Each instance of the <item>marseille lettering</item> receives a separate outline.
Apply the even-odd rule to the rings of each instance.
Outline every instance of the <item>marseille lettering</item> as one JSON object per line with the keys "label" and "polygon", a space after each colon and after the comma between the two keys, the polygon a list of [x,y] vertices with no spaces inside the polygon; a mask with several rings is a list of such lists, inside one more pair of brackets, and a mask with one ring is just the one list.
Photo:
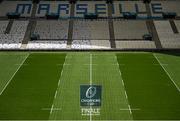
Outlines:
{"label": "marseille lettering", "polygon": [[[76,4],[75,9],[75,15],[83,15],[88,13],[92,13],[100,15],[107,15],[108,13],[107,11],[108,9],[106,4],[94,4],[93,11],[88,4]],[[70,4],[66,3],[68,4],[57,4],[55,10],[54,9],[52,10],[53,5],[49,4],[38,4],[38,6],[36,14],[53,13],[55,13],[59,15],[63,14],[64,15],[69,15],[70,13]],[[124,12],[134,12],[138,14],[146,14],[147,12],[140,9],[142,8],[136,3],[131,7],[133,7],[131,11],[126,10],[126,7],[125,9],[124,4],[119,3],[117,6],[117,4],[112,7],[113,14],[122,14]],[[32,4],[17,4],[17,6],[15,12],[22,14],[30,14],[32,9]],[[161,3],[152,3],[151,6],[152,12],[155,14],[162,13],[163,8],[162,7]]]}

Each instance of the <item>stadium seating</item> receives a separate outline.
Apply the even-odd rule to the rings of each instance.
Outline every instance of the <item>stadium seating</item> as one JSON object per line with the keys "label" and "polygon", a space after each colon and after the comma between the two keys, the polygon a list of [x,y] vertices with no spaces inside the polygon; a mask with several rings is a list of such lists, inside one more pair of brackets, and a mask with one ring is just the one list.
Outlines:
{"label": "stadium seating", "polygon": [[146,34],[148,34],[148,29],[147,31],[146,23],[145,21],[137,20],[130,20],[126,21],[122,20],[115,20],[114,23],[114,27],[115,39],[119,39],[132,40],[139,40],[137,39],[141,40],[143,35]]}
{"label": "stadium seating", "polygon": [[179,20],[175,20],[175,24],[177,28],[179,33],[180,33],[180,21]]}
{"label": "stadium seating", "polygon": [[71,48],[74,49],[110,49],[110,42],[106,40],[73,40]]}
{"label": "stadium seating", "polygon": [[0,21],[0,34],[4,34],[5,30],[6,30],[8,23],[8,21]]}
{"label": "stadium seating", "polygon": [[[163,47],[164,48],[180,48],[180,34],[174,34],[170,24],[169,21],[163,20],[159,21],[154,21],[157,32],[160,40]],[[176,21],[176,25],[178,23],[180,23]]]}
{"label": "stadium seating", "polygon": [[45,41],[33,41],[29,42],[26,48],[29,49],[33,49],[31,50],[36,49],[48,49],[52,50],[57,49],[65,49],[67,45],[67,41],[63,40],[65,41],[57,41],[47,40]]}
{"label": "stadium seating", "polygon": [[37,25],[36,26],[35,31],[34,33],[39,35],[40,37],[40,39],[60,39],[64,40],[67,39],[68,35],[68,22],[70,21],[66,20],[58,20],[60,21],[53,20],[49,20],[47,21],[37,21]]}
{"label": "stadium seating", "polygon": [[[163,48],[180,48],[180,20],[169,21],[162,18],[162,13],[177,13],[177,19],[180,14],[180,10],[179,6],[180,1],[174,0],[170,1],[154,0],[150,3],[150,8],[154,19],[155,29],[152,25],[145,21],[150,20],[142,17],[147,16],[146,6],[142,1],[132,1],[127,0],[123,1],[113,1],[113,5],[112,16],[115,17],[112,21],[106,18],[108,15],[108,4],[104,1],[77,1],[72,12],[74,11],[74,13],[71,17],[73,18],[69,20],[70,14],[71,4],[69,4],[69,1],[41,1],[37,5],[37,9],[33,6],[32,1],[2,1],[0,5],[0,48],[20,48],[22,40],[23,40],[26,33],[26,38],[31,37],[27,47],[29,49],[55,49],[66,48],[67,44],[67,41],[69,41],[68,48],[77,49],[111,49],[111,45],[113,48],[116,46],[117,49],[135,48],[136,49],[141,48],[154,49],[157,45],[155,47],[154,39],[153,35],[156,35],[156,30]],[[5,17],[8,12],[13,13],[20,13],[22,17],[18,20],[13,20],[8,24],[9,20]],[[123,19],[123,13],[128,13],[128,12],[137,14],[138,18],[131,20]],[[57,15],[57,20],[47,20],[45,16],[47,13]],[[97,15],[99,18],[91,20],[83,19],[84,15]],[[34,20],[28,26],[29,20],[32,12],[32,10],[36,17],[32,19]],[[155,20],[156,16],[161,16],[161,20],[156,19]],[[115,44],[110,42],[110,40],[115,40]],[[26,32],[26,31],[27,27],[32,29]],[[72,27],[74,29],[67,30]],[[11,22],[13,23],[11,27]],[[114,27],[114,31],[112,30]]]}
{"label": "stadium seating", "polygon": [[72,48],[86,49],[101,48],[110,48],[109,38],[109,34],[108,23],[107,21],[99,20],[92,20],[94,21],[88,20],[77,20],[74,22],[73,33],[73,39]]}
{"label": "stadium seating", "polygon": [[91,48],[90,44],[90,40],[73,40],[71,48],[74,49],[90,49]]}
{"label": "stadium seating", "polygon": [[146,41],[138,40],[140,41],[137,40],[135,41],[116,41],[116,48],[121,49],[155,49],[156,47],[154,42],[152,41]]}
{"label": "stadium seating", "polygon": [[111,48],[110,45],[110,41],[108,40],[91,40],[91,48],[94,49],[110,49]]}
{"label": "stadium seating", "polygon": [[26,31],[28,23],[28,21],[14,21],[13,25],[11,29],[10,34],[17,34],[24,35]]}
{"label": "stadium seating", "polygon": [[14,21],[14,22],[11,29],[10,34],[6,34],[2,33],[0,35],[0,49],[19,49],[21,45],[21,43],[23,39],[27,28],[28,22],[29,21]]}
{"label": "stadium seating", "polygon": [[107,21],[99,20],[92,20],[94,21],[88,20],[76,20],[74,21],[73,34],[73,39],[76,40],[109,40],[109,34],[108,23]]}

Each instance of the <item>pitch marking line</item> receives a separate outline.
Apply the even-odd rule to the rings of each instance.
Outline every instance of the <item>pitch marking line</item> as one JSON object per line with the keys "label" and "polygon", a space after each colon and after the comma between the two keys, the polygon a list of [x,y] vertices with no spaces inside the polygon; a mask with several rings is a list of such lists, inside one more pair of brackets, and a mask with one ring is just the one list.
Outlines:
{"label": "pitch marking line", "polygon": [[[92,54],[90,54],[90,66],[89,64],[90,68],[90,72],[89,70],[90,74],[90,85],[92,85]],[[92,121],[92,116],[90,111],[90,121]],[[90,104],[90,109],[92,109],[92,106]]]}
{"label": "pitch marking line", "polygon": [[69,66],[73,64],[71,64],[57,64],[57,66]]}
{"label": "pitch marking line", "polygon": [[126,91],[125,92],[126,99],[128,99],[128,97]]}
{"label": "pitch marking line", "polygon": [[90,65],[89,63],[90,69],[90,85],[92,85],[92,54],[90,54]]}
{"label": "pitch marking line", "polygon": [[[119,72],[121,79],[122,84],[125,92],[125,96],[127,100],[128,103],[129,103],[127,93],[124,85],[124,80],[122,78],[122,74],[120,70],[119,65],[116,54],[115,57],[118,67]],[[132,108],[131,110],[130,104],[129,104],[128,105],[128,109],[129,111],[132,116]]]}
{"label": "pitch marking line", "polygon": [[[119,110],[126,110],[124,111],[129,110],[129,107],[128,109],[126,108],[122,108]],[[135,109],[131,109],[132,110],[141,110],[138,108],[133,108]]]}
{"label": "pitch marking line", "polygon": [[54,98],[58,97],[57,96],[57,90],[56,90]]}
{"label": "pitch marking line", "polygon": [[128,106],[129,110],[131,115],[132,115],[132,111],[130,110],[132,110],[129,104]]}
{"label": "pitch marking line", "polygon": [[20,66],[28,66],[30,64],[15,64],[13,65]]}
{"label": "pitch marking line", "polygon": [[53,110],[54,106],[55,105],[52,105],[50,113],[51,114]]}
{"label": "pitch marking line", "polygon": [[[168,64],[160,64],[164,66],[168,66]],[[152,65],[159,66],[159,64],[158,64],[154,64]]]}
{"label": "pitch marking line", "polygon": [[[62,76],[64,67],[66,64],[67,56],[66,54],[65,60],[63,64],[63,65],[60,77],[59,76],[58,86],[55,93],[54,98],[55,101],[56,96],[57,98],[57,94],[58,92],[57,91],[59,86],[60,86]],[[54,108],[54,104],[53,104],[52,105],[51,109],[50,114],[55,110]],[[53,100],[53,103],[54,103],[54,102]]]}
{"label": "pitch marking line", "polygon": [[29,56],[29,54],[28,54],[21,63],[17,70],[15,72],[11,77],[7,83],[6,84],[2,91],[0,93],[1,96],[2,94],[11,81],[19,70]]}
{"label": "pitch marking line", "polygon": [[161,63],[160,61],[154,53],[153,54],[153,55],[156,59],[162,68],[166,73],[175,86],[180,93],[180,89],[177,84],[176,84],[171,76],[164,67]]}

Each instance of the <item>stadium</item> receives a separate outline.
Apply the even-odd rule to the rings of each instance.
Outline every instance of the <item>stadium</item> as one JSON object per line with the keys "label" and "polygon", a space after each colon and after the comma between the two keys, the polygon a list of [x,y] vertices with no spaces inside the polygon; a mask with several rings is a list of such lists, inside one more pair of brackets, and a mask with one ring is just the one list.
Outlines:
{"label": "stadium", "polygon": [[0,0],[0,120],[81,120],[94,121],[147,120],[180,120],[180,0],[31,0]]}

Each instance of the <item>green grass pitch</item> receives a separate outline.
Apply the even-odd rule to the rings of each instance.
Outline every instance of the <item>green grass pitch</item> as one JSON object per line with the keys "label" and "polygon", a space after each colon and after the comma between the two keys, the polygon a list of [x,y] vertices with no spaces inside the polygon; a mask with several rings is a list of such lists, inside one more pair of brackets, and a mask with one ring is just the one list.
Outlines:
{"label": "green grass pitch", "polygon": [[[0,52],[0,120],[180,120],[180,54],[176,53],[161,53],[139,52],[60,52],[47,52],[49,53],[41,52],[35,52],[31,53],[23,52]],[[95,115],[83,116],[81,111],[80,100],[80,85],[88,85],[102,85],[102,104],[100,107],[100,115]]]}

